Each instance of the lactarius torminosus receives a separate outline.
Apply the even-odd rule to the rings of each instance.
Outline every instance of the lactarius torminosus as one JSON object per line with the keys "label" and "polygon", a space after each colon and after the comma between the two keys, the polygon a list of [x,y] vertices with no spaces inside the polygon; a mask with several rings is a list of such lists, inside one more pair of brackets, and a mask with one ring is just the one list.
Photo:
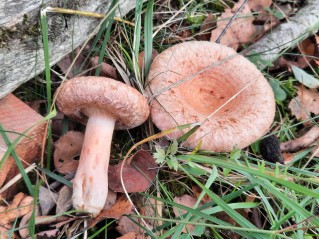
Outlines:
{"label": "lactarius torminosus", "polygon": [[83,146],[77,171],[73,183],[73,205],[76,209],[88,212],[95,216],[100,212],[103,207],[107,197],[108,189],[108,169],[113,129],[127,129],[135,127],[141,124],[148,118],[149,112],[149,107],[146,99],[135,89],[123,83],[109,78],[99,77],[78,77],[70,80],[61,85],[57,97],[57,104],[60,110],[65,114],[71,117],[81,119],[88,118]]}
{"label": "lactarius torminosus", "polygon": [[[155,125],[162,131],[180,125],[199,122],[201,126],[186,140],[185,145],[194,148],[202,140],[201,149],[219,152],[230,152],[234,147],[243,148],[254,142],[268,131],[273,121],[275,112],[275,101],[273,91],[264,76],[253,64],[230,48],[222,45],[210,42],[200,41],[196,42],[187,42],[176,45],[159,54],[153,61],[148,77],[148,81],[150,96],[154,98],[151,103],[151,117]],[[168,136],[172,139],[176,139],[184,134],[188,130],[181,130]]]}

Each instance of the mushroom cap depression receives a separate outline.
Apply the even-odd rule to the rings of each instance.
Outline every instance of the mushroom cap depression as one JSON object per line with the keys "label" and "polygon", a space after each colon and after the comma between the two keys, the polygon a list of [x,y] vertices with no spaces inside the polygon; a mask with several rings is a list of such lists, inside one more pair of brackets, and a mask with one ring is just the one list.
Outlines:
{"label": "mushroom cap depression", "polygon": [[[275,112],[275,101],[272,89],[267,81],[255,65],[229,47],[211,42],[197,41],[199,42],[187,42],[176,45],[166,50],[157,56],[153,62],[148,76],[149,92],[154,98],[151,103],[151,117],[155,125],[161,130],[165,130],[181,125],[199,122],[203,122],[199,128],[184,142],[187,147],[195,148],[202,139],[201,149],[219,152],[230,152],[234,147],[243,148],[254,142],[268,131],[273,121]],[[172,139],[177,139],[190,129],[185,129],[173,133],[167,136]]]}
{"label": "mushroom cap depression", "polygon": [[109,78],[101,77],[95,77],[78,77],[67,81],[60,86],[56,101],[61,112],[71,117],[81,120],[87,118],[86,112],[101,114],[107,114],[112,116],[116,119],[115,128],[118,129],[124,129],[133,128],[143,123],[148,118],[149,112],[149,108],[147,100],[142,94],[135,89],[123,83]]}

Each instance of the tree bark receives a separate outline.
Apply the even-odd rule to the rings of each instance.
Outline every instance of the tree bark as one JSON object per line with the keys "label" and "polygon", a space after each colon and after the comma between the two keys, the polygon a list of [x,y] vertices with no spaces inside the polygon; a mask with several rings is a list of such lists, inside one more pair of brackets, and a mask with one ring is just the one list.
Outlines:
{"label": "tree bark", "polygon": [[[105,14],[110,6],[111,0],[107,1],[100,0],[92,1],[82,0],[74,1],[52,0],[0,0],[0,99],[7,95],[23,83],[27,81],[40,73],[44,70],[44,56],[40,23],[40,13],[41,7],[59,7],[76,10],[93,12]],[[51,66],[55,64],[64,56],[75,48],[83,43],[99,23],[101,19],[72,15],[67,15],[51,13],[47,13],[50,63]],[[119,6],[116,15],[120,16],[125,14],[135,7],[135,1],[129,0],[120,0]]]}
{"label": "tree bark", "polygon": [[258,65],[259,69],[265,68],[268,64],[272,62],[280,56],[286,51],[297,46],[298,43],[319,30],[319,0],[307,0],[304,6],[293,16],[288,19],[287,22],[281,24],[276,28],[267,34],[255,43],[248,47],[248,48],[240,53],[248,58]]}

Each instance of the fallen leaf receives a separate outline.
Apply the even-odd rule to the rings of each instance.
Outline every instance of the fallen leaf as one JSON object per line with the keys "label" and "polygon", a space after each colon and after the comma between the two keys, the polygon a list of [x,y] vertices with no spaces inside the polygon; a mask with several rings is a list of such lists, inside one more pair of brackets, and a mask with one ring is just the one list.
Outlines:
{"label": "fallen leaf", "polygon": [[6,207],[4,211],[2,211],[0,219],[0,224],[7,224],[11,222],[17,218],[21,217],[31,211],[33,207],[33,198],[22,193],[18,193],[14,198],[12,204],[7,207]]}
{"label": "fallen leaf", "polygon": [[265,10],[266,7],[270,7],[271,3],[272,5],[272,0],[257,0],[259,1],[253,0],[249,0],[248,3],[248,7],[249,5],[250,9],[256,12],[262,11]]}
{"label": "fallen leaf", "polygon": [[[183,205],[192,209],[197,201],[197,199],[196,198],[186,194],[180,197],[175,197],[174,200],[175,203]],[[179,217],[188,212],[185,210],[174,207],[173,206],[173,210],[176,217]],[[195,230],[195,226],[190,224],[188,224],[183,228],[183,232],[193,234],[194,230]],[[203,204],[199,204],[200,207]]]}
{"label": "fallen leaf", "polygon": [[100,214],[89,222],[89,226],[90,228],[100,221],[106,218],[113,218],[118,219],[123,215],[132,213],[131,212],[133,207],[129,200],[128,200],[124,194],[117,199],[115,203],[111,208],[106,210],[102,210]]}
{"label": "fallen leaf", "polygon": [[[102,62],[99,66],[98,63],[99,57],[97,56],[95,57],[91,57],[90,59],[91,67],[97,68],[100,67],[100,76],[107,77],[117,80],[119,80],[119,79],[116,68],[107,63],[102,61]],[[96,73],[94,72],[91,74],[93,75]]]}
{"label": "fallen leaf", "polygon": [[129,233],[134,233],[135,237],[136,236],[140,234],[143,234],[143,232],[139,226],[135,223],[128,217],[126,216],[122,216],[118,221],[118,225],[116,228],[116,229],[121,235],[125,235]]}
{"label": "fallen leaf", "polygon": [[[231,47],[236,51],[241,43],[247,43],[253,40],[253,37],[256,31],[256,27],[252,24],[254,19],[249,8],[248,4],[245,4],[241,11],[237,14],[236,18],[229,27],[226,31],[225,35],[221,39],[220,43],[227,46]],[[217,23],[217,28],[212,31],[210,42],[211,41],[215,42],[229,22],[232,17],[244,2],[244,0],[239,0],[233,7],[232,9],[226,9],[224,13],[218,18]]]}
{"label": "fallen leaf", "polygon": [[49,211],[55,206],[57,198],[58,198],[58,193],[52,191],[42,186],[41,186],[39,190],[39,202],[41,209],[42,215],[48,215]]}
{"label": "fallen leaf", "polygon": [[214,15],[210,14],[208,14],[208,15],[205,19],[201,25],[198,38],[199,40],[208,41],[210,40],[211,36],[211,32],[214,27],[216,27],[216,17]]}
{"label": "fallen leaf", "polygon": [[300,137],[286,142],[280,144],[280,147],[281,151],[286,152],[294,152],[300,150],[309,146],[316,142],[319,138],[319,127],[315,125],[309,130],[309,131]]}
{"label": "fallen leaf", "polygon": [[[123,168],[123,179],[126,191],[129,192],[143,192],[147,190],[151,186],[154,179],[157,173],[156,169],[157,165],[154,159],[151,154],[146,151],[139,150],[130,158]],[[110,165],[108,174],[109,176],[109,186],[113,191],[118,192],[125,192],[121,184],[120,175],[121,164],[116,165]]]}
{"label": "fallen leaf", "polygon": [[120,237],[117,237],[117,239],[136,239],[136,235],[135,232],[130,232]]}
{"label": "fallen leaf", "polygon": [[109,189],[108,192],[107,198],[105,204],[103,208],[105,210],[109,209],[115,204],[117,197],[117,192],[116,194],[113,190]]}
{"label": "fallen leaf", "polygon": [[295,78],[302,84],[308,87],[309,88],[319,88],[319,80],[314,77],[303,70],[293,65],[291,65],[291,67],[293,71]]}
{"label": "fallen leaf", "polygon": [[316,84],[312,87],[312,85],[307,85],[307,81],[304,82],[302,77],[304,74],[306,78],[314,78],[311,76],[307,76],[307,72],[305,75],[302,70],[294,69],[293,65],[294,66],[303,69],[308,67],[311,65],[318,65],[319,63],[318,59],[319,55],[319,50],[316,41],[317,40],[310,37],[304,40],[300,43],[299,44],[300,55],[298,55],[296,59],[292,60],[288,60],[284,58],[284,56],[281,57],[276,60],[274,64],[276,66],[272,69],[276,69],[280,67],[290,67],[294,70],[294,74],[297,74],[296,78],[301,80],[301,83],[311,88],[314,88],[319,87],[318,84],[318,80],[314,79],[310,79]]}
{"label": "fallen leaf", "polygon": [[59,140],[54,143],[55,147],[54,158],[54,164],[56,169],[59,173],[66,174],[71,172],[76,171],[77,168],[79,163],[79,160],[75,160],[74,158],[80,155],[83,143],[84,138],[84,134],[81,132],[72,131],[68,131],[68,132],[59,138]]}
{"label": "fallen leaf", "polygon": [[298,96],[292,99],[289,104],[288,106],[291,111],[292,115],[293,115],[299,120],[305,120],[309,119],[311,113],[318,115],[319,113],[319,95],[317,90],[313,90],[300,87],[297,87],[298,91]]}
{"label": "fallen leaf", "polygon": [[[57,229],[51,229],[53,230],[49,230],[41,232],[40,232],[35,235],[37,239],[53,239],[57,238],[58,234],[60,231]],[[29,238],[31,239],[31,237]]]}
{"label": "fallen leaf", "polygon": [[311,153],[312,153],[314,157],[319,157],[319,140],[318,140],[312,144],[316,146],[312,149]]}
{"label": "fallen leaf", "polygon": [[74,50],[75,51],[67,55],[58,62],[57,64],[63,73],[66,74],[69,69],[71,66],[72,65],[72,67],[67,76],[67,78],[72,78],[78,75],[82,72],[83,72],[82,65],[84,61],[85,63],[85,57],[81,52],[80,54],[76,60],[73,65],[72,64],[76,56],[79,52],[80,48],[79,46],[78,48]]}
{"label": "fallen leaf", "polygon": [[6,236],[9,229],[10,231],[11,227],[10,223],[19,218],[23,216],[31,211],[33,207],[33,198],[22,193],[18,193],[14,198],[12,204],[6,207],[2,206],[0,206],[0,215],[1,213],[0,222],[0,238],[7,238]]}
{"label": "fallen leaf", "polygon": [[56,214],[61,214],[67,211],[72,208],[72,192],[73,192],[72,188],[69,187],[65,185],[65,186],[62,187],[58,194],[58,197],[56,201]]}
{"label": "fallen leaf", "polygon": [[[195,185],[196,186],[192,186],[192,191],[196,198],[198,198],[202,191],[202,190],[199,186]],[[201,201],[202,203],[206,203],[211,202],[211,198],[206,194],[205,193],[204,197],[202,197]]]}
{"label": "fallen leaf", "polygon": [[285,164],[286,164],[290,163],[293,159],[295,155],[291,153],[282,153],[283,159]]}
{"label": "fallen leaf", "polygon": [[[144,67],[144,62],[145,58],[144,60],[145,52],[143,51],[139,53],[138,56],[138,64],[140,72],[142,72],[145,66]],[[151,62],[153,61],[158,54],[157,50],[153,49],[152,48]]]}

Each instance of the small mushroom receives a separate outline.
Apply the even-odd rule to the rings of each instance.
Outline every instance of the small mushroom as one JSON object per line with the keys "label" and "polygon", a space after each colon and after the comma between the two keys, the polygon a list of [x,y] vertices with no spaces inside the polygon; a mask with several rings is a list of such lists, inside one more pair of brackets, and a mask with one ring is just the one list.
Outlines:
{"label": "small mushroom", "polygon": [[[260,71],[253,64],[230,48],[216,43],[200,41],[201,42],[187,42],[176,45],[164,51],[154,59],[148,76],[149,92],[154,99],[151,103],[151,117],[155,125],[161,130],[166,130],[181,125],[193,123],[200,123],[200,127],[186,140],[185,145],[194,149],[202,139],[201,149],[219,152],[230,152],[234,147],[243,148],[254,142],[268,131],[273,121],[275,112],[275,101],[272,89]],[[181,130],[168,135],[172,139],[176,139],[188,131]]]}
{"label": "small mushroom", "polygon": [[78,77],[70,80],[61,85],[58,91],[57,100],[57,104],[60,110],[65,114],[81,120],[88,118],[84,140],[78,167],[73,184],[73,205],[76,209],[88,212],[95,216],[100,212],[104,205],[108,194],[108,170],[112,136],[114,129],[126,129],[135,127],[141,124],[148,118],[149,112],[149,107],[146,99],[135,89],[118,81],[109,78],[99,77]]}

